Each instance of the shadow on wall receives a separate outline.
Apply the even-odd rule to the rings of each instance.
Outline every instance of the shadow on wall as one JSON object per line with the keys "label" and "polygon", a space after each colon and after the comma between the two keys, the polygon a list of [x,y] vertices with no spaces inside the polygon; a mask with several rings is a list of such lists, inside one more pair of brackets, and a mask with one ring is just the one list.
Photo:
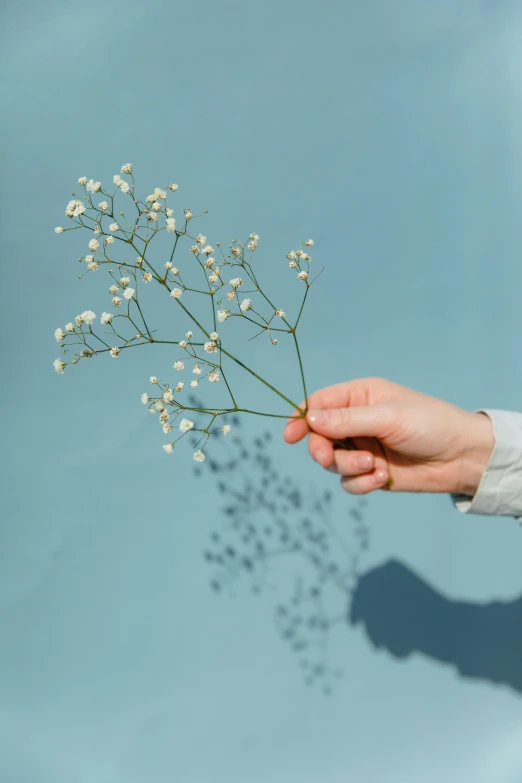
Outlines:
{"label": "shadow on wall", "polygon": [[[213,442],[206,463],[195,470],[202,476],[212,473],[223,501],[222,516],[203,554],[212,571],[211,586],[215,592],[233,595],[240,586],[257,595],[266,589],[277,598],[274,626],[297,659],[306,684],[319,686],[327,695],[343,672],[333,662],[332,636],[351,626],[362,624],[371,643],[402,660],[417,652],[435,661],[455,667],[461,676],[503,684],[522,694],[522,596],[514,601],[479,604],[454,600],[444,596],[403,563],[394,560],[365,571],[363,558],[370,545],[370,529],[365,516],[366,498],[360,498],[344,511],[345,519],[335,510],[332,494],[302,485],[283,474],[271,456],[269,431],[264,433],[245,447],[245,439],[240,436],[240,417],[230,417],[233,432],[224,443]],[[197,398],[190,403],[199,406]]]}
{"label": "shadow on wall", "polygon": [[461,676],[507,685],[522,694],[522,596],[512,601],[497,601],[481,604],[453,600],[441,594],[406,565],[396,560],[391,560],[360,576],[354,592],[349,613],[350,623],[363,625],[370,641],[376,648],[385,648],[395,657],[404,659],[417,651],[437,661],[454,666]]}

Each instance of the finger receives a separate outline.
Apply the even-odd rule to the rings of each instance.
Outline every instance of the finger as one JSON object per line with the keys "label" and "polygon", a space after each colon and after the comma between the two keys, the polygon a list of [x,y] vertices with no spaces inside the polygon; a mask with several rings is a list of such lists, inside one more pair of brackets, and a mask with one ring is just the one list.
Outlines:
{"label": "finger", "polygon": [[318,434],[311,432],[308,441],[308,446],[309,452],[313,459],[324,468],[328,469],[335,465],[335,458],[333,445],[331,441]]}
{"label": "finger", "polygon": [[318,433],[331,438],[360,437],[382,437],[389,425],[389,414],[387,408],[380,405],[342,408],[328,410],[312,409],[307,413],[307,420],[311,429]]}
{"label": "finger", "polygon": [[[314,392],[308,398],[308,409],[342,408],[350,406],[361,406],[367,404],[370,391],[382,379],[363,378],[328,386]],[[302,413],[307,405],[304,400],[289,419],[284,432],[284,440],[289,443],[295,443],[305,437],[309,430],[309,426],[304,424]]]}
{"label": "finger", "polygon": [[285,441],[291,444],[296,443],[304,438],[310,431],[308,424],[305,418],[291,418],[286,425],[283,435]]}
{"label": "finger", "polygon": [[342,476],[341,481],[341,485],[344,490],[350,494],[359,495],[367,494],[375,490],[384,488],[389,478],[389,474],[387,470],[380,468],[372,471],[371,473],[354,477],[346,476]]}
{"label": "finger", "polygon": [[[372,452],[355,450],[353,451],[345,451],[337,448],[334,452],[334,458],[332,466],[332,471],[344,476],[352,477],[373,471],[376,466],[376,459]],[[379,467],[385,467],[384,465]]]}

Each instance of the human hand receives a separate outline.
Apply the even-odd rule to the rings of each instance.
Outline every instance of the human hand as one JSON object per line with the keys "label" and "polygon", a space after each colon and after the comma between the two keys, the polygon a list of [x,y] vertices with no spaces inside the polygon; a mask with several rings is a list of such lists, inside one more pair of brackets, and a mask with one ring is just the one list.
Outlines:
{"label": "human hand", "polygon": [[[446,402],[379,377],[371,377],[346,382],[322,389],[309,396],[306,419],[296,414],[286,425],[284,436],[287,443],[295,443],[307,436],[310,454],[324,468],[340,474],[342,487],[351,494],[364,494],[386,486],[395,491],[475,494],[494,447],[495,441],[492,422],[486,414],[470,412]],[[337,447],[334,440],[349,439],[356,449],[348,451]]]}

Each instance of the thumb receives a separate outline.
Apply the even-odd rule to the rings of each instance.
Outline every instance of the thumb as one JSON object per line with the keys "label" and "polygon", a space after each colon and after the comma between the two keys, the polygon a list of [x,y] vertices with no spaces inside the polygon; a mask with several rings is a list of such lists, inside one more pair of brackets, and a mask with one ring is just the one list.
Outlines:
{"label": "thumb", "polygon": [[335,409],[310,409],[307,415],[307,420],[312,430],[331,439],[351,437],[382,437],[388,427],[389,421],[389,410],[383,406],[376,405],[372,406],[365,406]]}

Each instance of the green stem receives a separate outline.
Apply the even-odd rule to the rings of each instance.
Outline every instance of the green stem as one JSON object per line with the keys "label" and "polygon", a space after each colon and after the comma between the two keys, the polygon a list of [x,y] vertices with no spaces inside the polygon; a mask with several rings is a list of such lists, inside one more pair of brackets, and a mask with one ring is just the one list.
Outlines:
{"label": "green stem", "polygon": [[304,371],[298,342],[296,334],[294,330],[293,336],[297,354],[304,393],[305,405],[305,415],[308,411],[308,398],[305,379]]}

